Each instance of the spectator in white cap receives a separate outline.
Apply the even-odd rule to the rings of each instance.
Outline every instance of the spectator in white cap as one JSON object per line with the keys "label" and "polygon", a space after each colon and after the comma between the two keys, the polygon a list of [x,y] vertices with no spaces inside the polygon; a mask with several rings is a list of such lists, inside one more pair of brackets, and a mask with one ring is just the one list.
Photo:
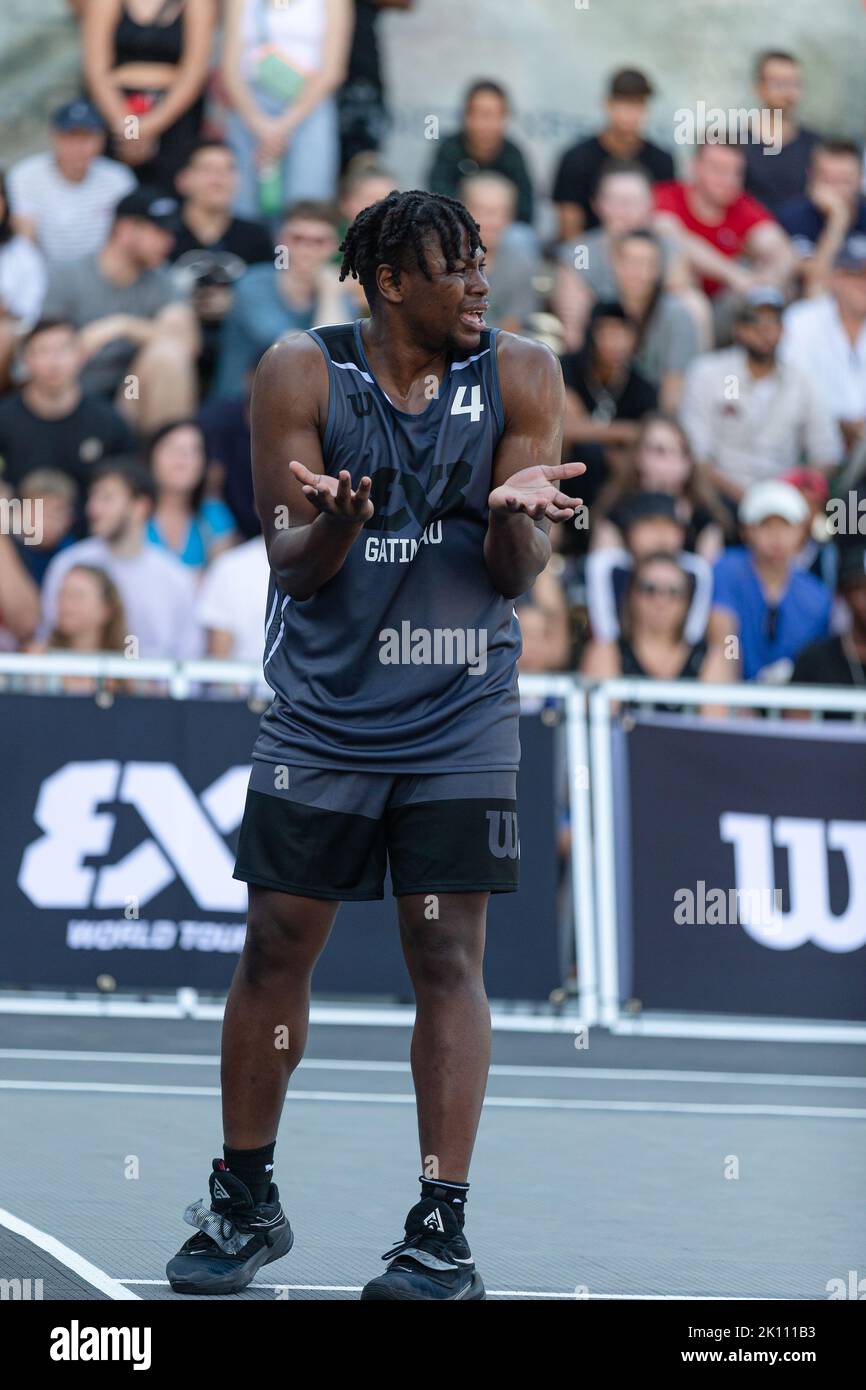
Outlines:
{"label": "spectator in white cap", "polygon": [[783,295],[773,286],[751,290],[737,304],[733,331],[735,346],[698,356],[685,373],[679,414],[694,453],[718,491],[736,503],[752,483],[781,474],[805,461],[811,466],[827,471],[841,460],[841,439],[813,375],[795,362],[781,362],[777,356],[782,333]]}
{"label": "spectator in white cap", "polygon": [[98,109],[87,100],[80,97],[59,107],[51,117],[51,149],[22,159],[11,168],[8,178],[9,200],[17,231],[35,241],[47,259],[67,262],[99,252],[109,235],[115,204],[136,186],[135,176],[127,167],[103,156],[107,130]]}
{"label": "spectator in white cap", "polygon": [[828,634],[832,603],[830,591],[819,579],[798,567],[797,558],[802,548],[809,519],[809,506],[799,490],[782,481],[770,480],[754,484],[741,500],[738,514],[746,545],[725,551],[714,568],[713,629],[715,639],[724,643],[728,657],[740,660],[744,679],[787,680],[794,660],[804,647]]}

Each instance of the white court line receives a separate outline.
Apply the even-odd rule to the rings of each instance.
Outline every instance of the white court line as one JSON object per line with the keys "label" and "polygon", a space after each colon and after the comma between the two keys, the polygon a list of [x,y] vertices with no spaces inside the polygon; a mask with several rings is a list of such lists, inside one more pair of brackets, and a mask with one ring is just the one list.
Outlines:
{"label": "white court line", "polygon": [[[769,1085],[796,1087],[866,1089],[866,1077],[795,1074],[577,1067],[510,1064],[492,1064],[490,1076],[534,1077],[560,1079],[722,1084]],[[0,1048],[0,1060],[20,1060],[218,1067],[221,1059],[217,1055],[144,1053],[97,1051]],[[411,1068],[409,1062],[353,1059],[304,1058],[297,1070],[310,1070],[410,1074]]]}
{"label": "white court line", "polygon": [[130,1300],[141,1301],[140,1296],[125,1286],[123,1281],[116,1280],[54,1237],[42,1231],[6,1210],[0,1207],[0,1225],[13,1233],[21,1236],[50,1255],[93,1287],[117,1301]]}
{"label": "white court line", "polygon": [[[109,996],[91,999],[35,997],[0,993],[0,1014],[110,1018],[141,1018],[151,1020],[182,1020],[186,1022],[223,1022],[225,1004],[196,1001],[192,1007],[182,1006],[174,1001],[114,999]],[[411,1028],[415,1021],[415,1005],[367,1006],[313,1003],[310,1012],[310,1022],[315,1025]],[[576,1013],[559,1015],[537,1014],[530,1011],[500,1011],[495,1006],[490,1010],[493,1031],[566,1034],[572,1034],[586,1023]]]}
{"label": "white court line", "polygon": [[[858,1045],[866,1045],[866,1027],[862,1024],[752,1018],[646,1017],[639,1019],[618,1019],[612,1030],[615,1035],[640,1035],[684,1038],[705,1037],[715,1041],[733,1040]],[[192,1007],[172,1002],[103,998],[77,999],[0,993],[0,1014],[117,1018],[174,1019],[199,1022],[223,1022],[225,1003],[196,1002]],[[414,1024],[415,1006],[403,1005],[372,1006],[313,1004],[309,1020],[316,1025],[408,1028]],[[537,1014],[527,1007],[500,1011],[495,1005],[490,1012],[493,1031],[547,1034],[572,1034],[586,1022],[576,1011],[560,1014]]]}
{"label": "white court line", "polygon": [[[589,1293],[587,1298],[576,1299],[574,1292],[509,1290],[487,1290],[487,1296],[492,1297],[584,1301],[781,1301],[773,1297],[730,1295],[640,1294],[616,1293]],[[253,1283],[249,1288],[296,1292],[336,1292],[359,1293],[363,1286],[314,1285],[297,1284]],[[161,1287],[169,1287],[167,1280],[133,1279],[124,1279],[119,1281],[126,1285]]]}
{"label": "white court line", "polygon": [[[866,1109],[833,1107],[633,1101],[596,1101],[569,1099],[487,1096],[484,1101],[484,1108],[591,1111],[612,1112],[760,1116],[835,1119],[866,1119]],[[222,1094],[219,1087],[169,1086],[131,1083],[46,1081],[1,1079],[0,1090],[93,1093],[217,1098]],[[415,1095],[382,1092],[356,1092],[289,1090],[285,1100],[337,1103],[416,1105]]]}
{"label": "white court line", "polygon": [[705,1038],[712,1041],[728,1041],[838,1044],[862,1046],[866,1041],[866,1026],[860,1023],[810,1022],[806,1021],[753,1019],[705,1019],[698,1016],[655,1017],[644,1014],[636,1017],[619,1018],[609,1027],[614,1036],[642,1037],[659,1037],[683,1039]]}

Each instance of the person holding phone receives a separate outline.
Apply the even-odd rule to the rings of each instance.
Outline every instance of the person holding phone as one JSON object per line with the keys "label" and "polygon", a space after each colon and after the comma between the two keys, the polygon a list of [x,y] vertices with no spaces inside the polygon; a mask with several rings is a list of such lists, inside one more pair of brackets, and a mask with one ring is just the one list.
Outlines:
{"label": "person holding phone", "polygon": [[276,218],[284,206],[303,199],[323,200],[334,196],[339,167],[339,134],[335,93],[345,77],[353,20],[350,0],[294,0],[289,6],[276,0],[227,0],[222,69],[223,83],[233,107],[227,131],[242,176],[234,210],[239,216]]}

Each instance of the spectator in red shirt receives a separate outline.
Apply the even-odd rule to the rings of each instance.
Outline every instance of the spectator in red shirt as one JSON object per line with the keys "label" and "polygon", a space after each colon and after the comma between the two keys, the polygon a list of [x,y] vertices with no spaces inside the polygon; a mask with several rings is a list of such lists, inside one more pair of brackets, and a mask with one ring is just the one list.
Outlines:
{"label": "spectator in red shirt", "polygon": [[742,146],[720,143],[706,143],[697,145],[688,182],[675,180],[655,185],[656,229],[676,239],[705,293],[713,299],[726,289],[743,294],[756,285],[784,285],[794,272],[796,262],[788,237],[767,210],[744,191],[745,154]]}

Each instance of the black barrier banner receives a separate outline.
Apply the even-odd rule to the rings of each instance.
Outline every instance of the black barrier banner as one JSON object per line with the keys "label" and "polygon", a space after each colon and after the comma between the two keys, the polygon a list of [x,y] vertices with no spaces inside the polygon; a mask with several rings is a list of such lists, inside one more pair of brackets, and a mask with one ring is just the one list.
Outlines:
{"label": "black barrier banner", "polygon": [[866,732],[854,726],[777,725],[748,720],[723,729],[672,716],[641,715],[624,735],[626,796],[619,829],[618,860],[625,871],[629,920],[622,922],[631,950],[631,979],[623,979],[623,996],[634,995],[645,1008],[854,1021],[866,1020]]}
{"label": "black barrier banner", "polygon": [[[94,988],[101,976],[121,989],[227,989],[243,941],[247,886],[231,877],[258,718],[243,702],[118,697],[105,709],[89,698],[5,694],[0,697],[0,753],[5,827],[0,846],[0,980],[5,986]],[[553,730],[533,716],[520,720],[524,762],[520,780],[521,890],[491,899],[486,978],[494,998],[545,999],[560,977],[556,919]],[[409,984],[398,941],[394,903],[344,904],[314,980],[318,991],[410,998]]]}

